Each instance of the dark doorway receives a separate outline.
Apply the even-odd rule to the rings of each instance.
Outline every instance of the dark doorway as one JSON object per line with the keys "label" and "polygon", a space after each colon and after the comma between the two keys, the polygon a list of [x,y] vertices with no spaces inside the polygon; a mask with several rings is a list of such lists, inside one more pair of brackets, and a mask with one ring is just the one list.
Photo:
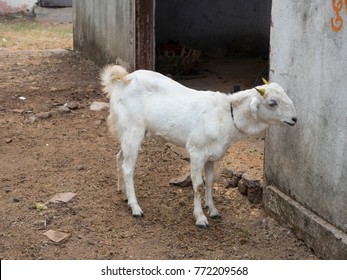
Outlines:
{"label": "dark doorway", "polygon": [[[155,39],[157,56],[156,59],[156,68],[159,72],[163,62],[171,61],[161,56],[171,56],[175,50],[177,55],[185,56],[181,52],[180,47],[186,48],[186,53],[193,50],[200,51],[200,60],[215,59],[226,62],[233,58],[259,58],[268,60],[269,50],[271,11],[271,0],[249,0],[246,5],[244,0],[239,0],[228,1],[222,0],[211,1],[207,0],[177,0],[169,1],[157,0],[155,3]],[[172,64],[178,63],[175,59],[171,59]],[[187,61],[194,63],[193,59]]]}

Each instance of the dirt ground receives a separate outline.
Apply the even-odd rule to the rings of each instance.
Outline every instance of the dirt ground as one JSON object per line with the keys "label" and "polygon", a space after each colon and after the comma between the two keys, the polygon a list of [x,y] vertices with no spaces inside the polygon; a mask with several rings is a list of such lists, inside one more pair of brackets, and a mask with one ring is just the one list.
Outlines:
{"label": "dirt ground", "polygon": [[[317,259],[314,253],[287,228],[279,225],[264,212],[262,205],[253,205],[235,189],[227,188],[217,179],[214,196],[216,205],[222,214],[222,220],[210,220],[210,227],[206,229],[197,229],[193,215],[193,193],[191,188],[182,188],[169,185],[170,180],[190,171],[188,162],[181,159],[169,146],[153,140],[146,140],[141,150],[136,169],[135,182],[139,202],[146,215],[141,219],[133,218],[121,195],[116,192],[117,177],[115,157],[120,145],[109,135],[106,122],[108,111],[92,111],[88,108],[93,101],[107,102],[100,88],[98,78],[100,69],[91,62],[72,51],[19,51],[4,47],[0,53],[0,259]],[[257,74],[264,66],[264,60],[237,59],[229,61],[223,60],[201,63],[200,68],[206,74],[206,78],[181,81],[186,85],[200,89],[210,89],[228,92],[236,83],[243,88],[252,87]],[[256,178],[261,179],[263,164],[263,135],[241,141],[231,148],[216,170],[225,167],[241,171],[252,170]],[[34,205],[38,202],[47,202],[55,193],[73,192],[77,195],[67,203],[49,204],[47,209],[39,211]],[[50,229],[72,234],[65,240],[55,244],[43,234]],[[63,112],[58,107],[71,101],[75,102],[74,110]]]}

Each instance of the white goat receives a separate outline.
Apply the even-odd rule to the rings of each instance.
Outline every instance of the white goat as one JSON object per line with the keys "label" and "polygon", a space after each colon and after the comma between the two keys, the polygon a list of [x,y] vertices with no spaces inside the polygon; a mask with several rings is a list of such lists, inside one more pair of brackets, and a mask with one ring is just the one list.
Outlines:
{"label": "white goat", "polygon": [[283,124],[294,125],[297,121],[295,109],[291,100],[277,83],[266,84],[255,88],[230,95],[209,91],[199,91],[188,88],[159,73],[145,70],[138,70],[130,74],[121,66],[114,65],[105,67],[101,74],[102,85],[110,98],[110,108],[109,123],[110,129],[116,133],[121,145],[121,149],[117,155],[118,173],[118,190],[125,192],[133,216],[139,217],[143,215],[135,194],[133,176],[139,148],[145,136],[157,137],[186,149],[190,155],[191,175],[194,192],[194,214],[197,226],[202,227],[208,226],[208,220],[204,214],[201,204],[201,194],[204,184],[202,172],[205,171],[205,202],[211,218],[221,217],[214,205],[212,197],[212,188],[214,180],[214,162],[220,159],[231,145],[244,135],[253,135],[265,130],[270,125]]}

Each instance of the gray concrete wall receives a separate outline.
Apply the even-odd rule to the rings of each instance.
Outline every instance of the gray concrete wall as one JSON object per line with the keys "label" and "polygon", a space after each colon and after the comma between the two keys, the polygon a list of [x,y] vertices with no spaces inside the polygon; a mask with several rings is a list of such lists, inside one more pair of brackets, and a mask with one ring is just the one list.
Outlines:
{"label": "gray concrete wall", "polygon": [[[268,184],[276,186],[276,190],[303,206],[309,211],[336,227],[346,240],[347,226],[347,82],[346,74],[347,50],[347,21],[346,6],[341,10],[340,15],[343,19],[343,27],[337,32],[333,30],[331,19],[336,17],[331,1],[320,0],[314,1],[296,1],[273,1],[272,14],[270,69],[270,80],[278,82],[285,88],[295,104],[298,114],[298,123],[294,128],[284,127],[272,128],[267,132],[265,154],[265,176]],[[308,226],[313,219],[306,215],[302,224],[295,220],[295,213],[291,211],[282,211],[285,207],[286,201],[280,199],[276,203],[276,195],[268,188],[265,192],[265,204],[269,211],[282,215],[283,220],[292,221],[293,227],[305,234],[310,235],[312,247],[319,238],[324,244],[324,234],[317,233],[317,228],[309,233]],[[346,244],[339,250],[345,250],[343,255],[336,253],[336,249],[321,253],[329,258],[347,256]]]}
{"label": "gray concrete wall", "polygon": [[156,0],[156,43],[165,43],[169,40],[178,40],[193,47],[208,51],[216,49],[226,52],[230,55],[234,52],[245,52],[257,54],[267,53],[269,39],[271,0],[247,0],[247,4],[242,0],[224,1],[226,0],[174,0],[170,1]]}
{"label": "gray concrete wall", "polygon": [[129,70],[134,70],[135,66],[135,42],[134,38],[135,30],[135,8],[134,4],[135,0],[86,0],[82,1],[74,0],[73,5],[74,42],[74,49],[79,51],[100,65],[108,63],[115,63],[123,65]]}

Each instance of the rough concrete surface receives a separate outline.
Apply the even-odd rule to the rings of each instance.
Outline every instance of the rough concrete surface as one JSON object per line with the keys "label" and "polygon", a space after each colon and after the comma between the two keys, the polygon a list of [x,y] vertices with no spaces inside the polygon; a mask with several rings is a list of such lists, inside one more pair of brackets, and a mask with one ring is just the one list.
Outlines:
{"label": "rough concrete surface", "polygon": [[265,187],[263,198],[265,207],[268,212],[275,216],[275,218],[289,225],[295,233],[299,239],[304,239],[307,245],[315,249],[315,253],[325,259],[347,259],[347,235],[309,210],[280,191],[275,187],[271,186]]}

